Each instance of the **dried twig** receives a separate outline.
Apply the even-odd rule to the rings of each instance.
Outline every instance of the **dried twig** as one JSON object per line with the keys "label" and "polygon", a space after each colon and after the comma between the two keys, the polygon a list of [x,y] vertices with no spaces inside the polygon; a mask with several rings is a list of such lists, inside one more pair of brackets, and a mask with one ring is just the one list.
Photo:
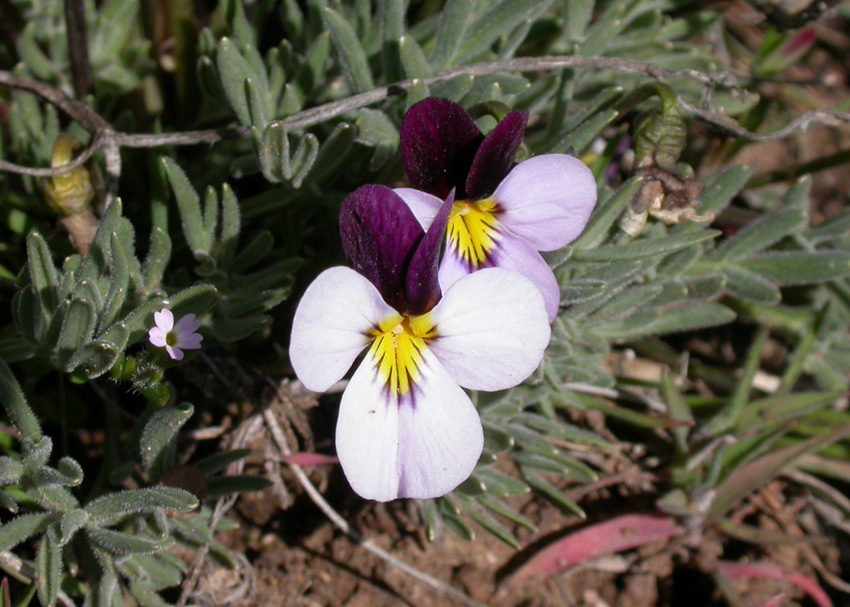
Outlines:
{"label": "dried twig", "polygon": [[[322,511],[332,523],[359,545],[395,568],[441,592],[471,607],[487,607],[454,588],[401,561],[389,553],[364,538],[352,528],[346,520],[331,507],[309,479],[306,474],[300,466],[289,463],[289,467],[298,479],[305,491],[311,499]],[[282,430],[271,409],[267,407],[263,411],[263,418],[270,433],[278,449],[285,457],[292,454]],[[285,394],[280,396],[285,399]]]}
{"label": "dried twig", "polygon": [[[850,123],[850,114],[829,110],[815,110],[804,113],[778,130],[768,133],[756,133],[743,128],[712,104],[711,93],[716,86],[738,88],[745,76],[729,71],[702,72],[690,69],[667,70],[646,62],[609,57],[548,56],[517,58],[458,67],[421,81],[428,85],[465,75],[483,76],[501,73],[572,69],[608,70],[651,78],[662,82],[678,78],[696,80],[705,84],[707,93],[700,108],[679,99],[680,107],[687,113],[732,135],[754,141],[777,140],[807,129],[813,124],[837,125]],[[115,183],[120,172],[119,147],[155,147],[169,145],[193,145],[247,137],[248,129],[243,127],[164,134],[129,134],[117,132],[94,110],[68,97],[59,90],[45,83],[16,76],[10,72],[0,71],[0,84],[36,94],[63,111],[92,134],[92,142],[72,163],[58,169],[31,168],[0,160],[0,170],[41,177],[57,176],[78,167],[100,149],[104,149],[107,159],[107,172]],[[349,112],[381,101],[409,90],[417,80],[405,80],[300,112],[282,120],[281,124],[291,130],[304,129]]]}

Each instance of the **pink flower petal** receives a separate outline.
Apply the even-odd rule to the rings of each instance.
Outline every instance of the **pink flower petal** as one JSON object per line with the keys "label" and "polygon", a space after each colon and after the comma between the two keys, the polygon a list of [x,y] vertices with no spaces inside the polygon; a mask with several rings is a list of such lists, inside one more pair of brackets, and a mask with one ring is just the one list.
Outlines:
{"label": "pink flower petal", "polygon": [[165,349],[171,359],[181,361],[184,357],[182,350],[175,346],[167,345],[166,344]]}
{"label": "pink flower petal", "polygon": [[200,326],[200,322],[197,322],[195,314],[188,314],[180,319],[174,326],[173,331],[177,337],[179,339],[184,336],[194,333]]}
{"label": "pink flower petal", "polygon": [[163,330],[158,327],[153,327],[148,331],[149,340],[154,346],[158,347],[162,347],[166,346],[166,334]]}
{"label": "pink flower petal", "polygon": [[165,308],[160,311],[154,313],[154,318],[156,326],[160,328],[165,333],[172,331],[174,324],[174,318],[172,312]]}
{"label": "pink flower petal", "polygon": [[496,189],[493,198],[504,210],[497,218],[506,228],[526,241],[538,251],[547,251],[562,248],[577,237],[584,228],[597,201],[597,191],[595,179],[589,168],[577,158],[568,155],[551,154],[534,157],[517,165]]}
{"label": "pink flower petal", "polygon": [[201,343],[203,339],[202,335],[198,333],[192,333],[190,334],[178,337],[176,345],[177,347],[185,349],[197,349],[201,348]]}

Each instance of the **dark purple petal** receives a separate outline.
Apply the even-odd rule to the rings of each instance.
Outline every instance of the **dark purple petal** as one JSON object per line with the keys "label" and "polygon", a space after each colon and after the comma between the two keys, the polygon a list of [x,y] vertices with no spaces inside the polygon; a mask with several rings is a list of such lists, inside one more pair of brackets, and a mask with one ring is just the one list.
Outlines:
{"label": "dark purple petal", "polygon": [[466,182],[466,192],[470,200],[478,200],[491,195],[513,167],[515,158],[523,139],[528,121],[528,113],[516,111],[509,114],[486,136],[474,157]]}
{"label": "dark purple petal", "polygon": [[406,292],[409,312],[414,315],[424,314],[434,307],[441,298],[438,276],[440,251],[455,197],[453,190],[441,207],[418,247],[411,260],[406,277]]}
{"label": "dark purple petal", "polygon": [[375,185],[364,185],[348,196],[343,203],[340,212],[340,231],[344,252],[352,267],[374,284],[387,304],[401,312],[406,311],[405,280],[406,270],[417,246],[425,233],[413,214],[400,197],[387,187]]}
{"label": "dark purple petal", "polygon": [[400,148],[406,172],[413,188],[435,195],[443,201],[452,189],[458,187],[458,197],[464,197],[466,177],[483,136],[470,115],[458,104],[446,99],[428,98],[413,105],[404,116],[400,129]]}

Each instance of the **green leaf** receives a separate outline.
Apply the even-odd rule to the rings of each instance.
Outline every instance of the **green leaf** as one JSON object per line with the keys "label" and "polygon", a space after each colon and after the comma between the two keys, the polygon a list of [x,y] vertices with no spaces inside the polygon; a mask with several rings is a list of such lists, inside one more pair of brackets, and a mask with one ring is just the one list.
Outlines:
{"label": "green leaf", "polygon": [[617,110],[612,108],[603,110],[592,116],[577,127],[568,131],[554,144],[550,147],[550,153],[579,153],[585,150],[600,134],[606,127],[617,119],[622,114]]}
{"label": "green leaf", "polygon": [[122,309],[127,297],[130,279],[130,273],[128,257],[125,248],[126,244],[120,240],[117,234],[112,234],[111,254],[112,260],[110,270],[110,287],[98,325],[100,331],[113,324]]}
{"label": "green leaf", "polygon": [[722,269],[727,279],[726,289],[731,296],[741,299],[766,304],[778,304],[781,300],[780,290],[770,282],[757,274],[736,265],[728,265]]}
{"label": "green leaf", "polygon": [[145,294],[149,294],[160,287],[166,266],[170,260],[172,246],[170,238],[167,233],[158,227],[154,227],[151,232],[149,249],[142,270]]}
{"label": "green leaf", "polygon": [[61,567],[60,551],[53,531],[49,529],[43,536],[37,552],[36,560],[37,584],[39,599],[43,607],[53,607],[56,603],[60,581]]}
{"label": "green leaf", "polygon": [[309,181],[314,182],[334,172],[341,164],[347,160],[347,156],[355,140],[356,135],[355,130],[350,124],[344,122],[337,125],[321,146],[314,161],[308,177]]}
{"label": "green leaf", "polygon": [[223,470],[232,464],[244,459],[252,454],[251,449],[235,449],[235,450],[219,452],[213,454],[195,462],[195,464],[203,474],[208,476],[214,474]]}
{"label": "green leaf", "polygon": [[92,338],[96,326],[97,316],[94,305],[87,299],[73,299],[70,303],[64,318],[58,340],[56,360],[57,364],[64,367],[69,357],[81,346]]}
{"label": "green leaf", "polygon": [[86,534],[92,544],[109,552],[120,555],[129,554],[151,554],[172,548],[175,540],[169,536],[161,539],[151,539],[136,535],[131,535],[106,529],[87,527]]}
{"label": "green leaf", "polygon": [[489,468],[479,468],[474,472],[474,476],[483,484],[487,493],[495,496],[504,497],[527,494],[530,490],[529,486],[525,483],[511,476],[507,476]]}
{"label": "green leaf", "polygon": [[420,46],[412,36],[406,35],[399,38],[399,52],[402,63],[407,79],[417,79],[426,78],[432,75],[431,67],[426,58]]}
{"label": "green leaf", "polygon": [[808,219],[807,212],[792,208],[785,208],[765,215],[757,221],[747,226],[732,237],[721,243],[709,259],[728,260],[737,260],[767,248],[788,235],[799,232],[806,226]]}
{"label": "green leaf", "polygon": [[187,491],[181,489],[165,487],[157,487],[122,491],[99,498],[87,504],[86,510],[94,523],[100,526],[113,525],[128,516],[141,513],[152,512],[157,508],[161,508],[183,512],[190,512],[198,507],[199,503],[197,498]]}
{"label": "green leaf", "polygon": [[330,8],[323,8],[322,13],[322,19],[331,35],[332,40],[340,57],[344,76],[352,92],[361,93],[375,88],[365,51],[360,41],[348,21]]}
{"label": "green leaf", "polygon": [[850,253],[841,251],[827,252],[779,252],[767,253],[746,259],[740,262],[741,267],[757,274],[767,280],[783,285],[809,284],[833,280],[850,275]]}
{"label": "green leaf", "polygon": [[579,251],[594,248],[604,241],[611,227],[634,196],[642,184],[642,178],[633,178],[626,183],[612,196],[602,203],[597,205],[581,235],[570,245],[574,251]]}
{"label": "green leaf", "polygon": [[720,304],[714,303],[695,303],[670,310],[651,310],[637,314],[625,319],[609,321],[594,327],[593,332],[602,337],[615,340],[629,340],[644,336],[694,330],[732,322],[736,316],[732,310]]}
{"label": "green leaf", "polygon": [[518,551],[520,547],[520,544],[516,537],[492,516],[482,509],[474,499],[470,498],[462,499],[467,513],[473,521],[502,541]]}
{"label": "green leaf", "polygon": [[477,498],[478,502],[490,510],[516,524],[524,527],[532,531],[537,531],[536,526],[529,520],[500,501],[492,497],[486,495]]}
{"label": "green leaf", "polygon": [[181,218],[181,223],[186,240],[195,255],[202,253],[209,255],[211,247],[210,239],[204,225],[200,202],[200,198],[183,170],[171,159],[163,156],[162,161],[170,184],[175,196]]}
{"label": "green leaf", "polygon": [[269,125],[262,133],[261,144],[258,155],[263,175],[266,179],[274,183],[278,183],[291,178],[292,174],[290,155],[290,147],[288,135],[286,128],[282,122],[276,122]]}
{"label": "green leaf", "polygon": [[58,539],[59,546],[63,546],[69,542],[77,532],[89,522],[89,515],[85,510],[77,508],[64,513],[60,522],[60,531],[61,535]]}
{"label": "green leaf", "polygon": [[249,240],[247,245],[243,248],[235,258],[230,268],[230,274],[237,274],[241,273],[255,265],[271,251],[274,244],[274,239],[270,232],[263,230],[255,235]]}
{"label": "green leaf", "polygon": [[573,255],[574,259],[584,261],[603,261],[622,260],[667,255],[717,237],[723,233],[718,230],[705,230],[703,231],[669,235],[657,238],[643,239],[623,244],[604,246],[591,249],[576,249]]}
{"label": "green leaf", "polygon": [[221,38],[217,48],[216,59],[222,86],[229,102],[241,123],[246,126],[252,126],[251,112],[246,94],[245,80],[250,77],[253,72],[245,59],[232,41],[227,38]]}
{"label": "green leaf", "polygon": [[819,434],[797,444],[768,454],[737,469],[729,477],[717,490],[706,514],[707,518],[714,519],[723,516],[738,500],[762,486],[771,480],[800,457],[815,450],[832,444],[850,435],[850,426],[843,426],[825,434]]}
{"label": "green leaf", "polygon": [[319,147],[318,139],[312,133],[307,133],[300,140],[291,160],[292,182],[293,187],[300,188],[304,180],[311,170],[318,155]]}
{"label": "green leaf", "polygon": [[565,17],[565,32],[569,41],[581,41],[585,34],[586,29],[592,20],[595,0],[566,0]]}
{"label": "green leaf", "polygon": [[116,199],[109,206],[100,221],[88,255],[87,255],[77,273],[78,282],[85,280],[96,282],[106,271],[111,245],[112,234],[118,233],[118,226],[122,216],[122,204],[120,199]]}
{"label": "green leaf", "polygon": [[42,307],[42,313],[47,323],[58,306],[57,292],[59,285],[59,280],[56,268],[53,263],[51,253],[43,237],[38,232],[32,232],[27,237],[26,243],[27,249],[27,266],[31,283],[37,295]]}
{"label": "green leaf", "polygon": [[7,551],[47,528],[57,518],[57,514],[46,512],[40,513],[18,516],[0,526],[0,551]]}
{"label": "green leaf", "polygon": [[146,423],[140,439],[140,452],[142,461],[146,469],[150,470],[163,464],[163,460],[166,454],[166,449],[171,445],[180,429],[192,415],[195,409],[188,403],[182,403],[176,406],[163,408],[155,412]]}
{"label": "green leaf", "polygon": [[[728,169],[707,182],[700,198],[699,208],[701,213],[706,213],[710,211],[717,215],[724,209],[746,184],[751,174],[750,168],[743,165],[734,165]],[[678,233],[703,229],[703,224],[696,222],[684,222],[673,228],[673,231]]]}
{"label": "green leaf", "polygon": [[182,290],[170,298],[173,313],[177,319],[191,313],[198,315],[202,314],[213,307],[218,302],[218,292],[216,288],[211,285],[205,284],[201,284]]}
{"label": "green leaf", "polygon": [[207,484],[207,497],[213,499],[226,495],[237,493],[263,491],[271,486],[271,482],[267,479],[259,476],[241,475],[232,475],[228,476],[218,477],[209,480]]}
{"label": "green leaf", "polygon": [[431,63],[436,71],[440,71],[449,66],[451,61],[464,38],[475,3],[475,0],[448,0],[440,14],[436,32],[434,50],[431,56]]}
{"label": "green leaf", "polygon": [[579,505],[572,500],[568,499],[558,488],[538,474],[524,467],[521,467],[522,476],[531,487],[538,492],[555,505],[567,513],[575,515],[583,520],[587,518],[586,514]]}
{"label": "green leaf", "polygon": [[241,227],[241,219],[239,203],[233,191],[227,183],[222,185],[222,210],[221,233],[221,244],[220,259],[222,266],[226,268],[232,261],[236,251]]}
{"label": "green leaf", "polygon": [[[37,442],[42,436],[42,431],[34,413],[29,406],[17,381],[6,362],[0,359],[0,400],[8,418],[24,439],[30,439]],[[1,551],[8,548],[0,548]]]}
{"label": "green leaf", "polygon": [[683,455],[689,452],[688,436],[690,432],[690,427],[694,422],[694,418],[691,410],[685,399],[673,381],[673,377],[669,370],[665,368],[662,376],[661,393],[668,410],[671,419],[678,423],[687,424],[687,426],[676,426],[671,429],[675,440],[677,451]]}
{"label": "green leaf", "polygon": [[502,0],[471,25],[468,31],[463,37],[460,45],[450,59],[450,64],[460,63],[471,60],[485,52],[499,37],[508,35],[519,23],[545,11],[551,3],[551,0],[538,0],[532,3],[525,0]]}

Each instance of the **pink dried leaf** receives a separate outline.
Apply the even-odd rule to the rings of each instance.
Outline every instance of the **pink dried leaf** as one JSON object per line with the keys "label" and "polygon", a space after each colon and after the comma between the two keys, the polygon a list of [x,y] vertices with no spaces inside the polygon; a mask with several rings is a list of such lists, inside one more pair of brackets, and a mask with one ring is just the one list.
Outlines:
{"label": "pink dried leaf", "polygon": [[301,466],[310,466],[334,464],[338,464],[340,460],[335,456],[331,456],[317,453],[299,452],[283,458],[286,463]]}
{"label": "pink dried leaf", "polygon": [[682,531],[670,517],[654,514],[647,515],[626,515],[584,528],[565,537],[542,550],[517,570],[513,577],[514,581],[542,575],[550,575],[597,557],[614,554],[645,545],[652,541],[680,535]]}
{"label": "pink dried leaf", "polygon": [[797,586],[806,592],[815,602],[820,607],[833,607],[833,603],[821,586],[814,580],[797,572],[791,571],[771,563],[740,563],[728,561],[719,561],[717,566],[722,576],[732,580],[739,579],[774,579],[787,581]]}

